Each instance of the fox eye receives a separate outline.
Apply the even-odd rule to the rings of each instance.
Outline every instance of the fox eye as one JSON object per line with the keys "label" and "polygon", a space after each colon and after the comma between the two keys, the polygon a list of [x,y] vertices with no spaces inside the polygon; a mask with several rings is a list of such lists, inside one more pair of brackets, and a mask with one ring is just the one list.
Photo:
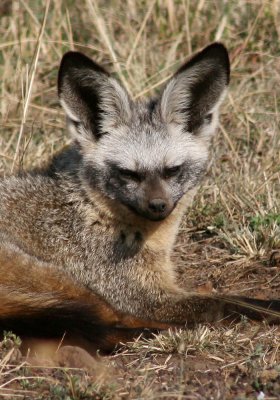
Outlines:
{"label": "fox eye", "polygon": [[129,180],[131,180],[139,182],[142,180],[142,176],[138,173],[134,171],[127,169],[125,169],[119,168],[119,176],[124,179]]}
{"label": "fox eye", "polygon": [[168,179],[169,178],[177,176],[181,170],[181,165],[177,166],[176,166],[169,168],[165,168],[163,172],[163,174],[164,178]]}

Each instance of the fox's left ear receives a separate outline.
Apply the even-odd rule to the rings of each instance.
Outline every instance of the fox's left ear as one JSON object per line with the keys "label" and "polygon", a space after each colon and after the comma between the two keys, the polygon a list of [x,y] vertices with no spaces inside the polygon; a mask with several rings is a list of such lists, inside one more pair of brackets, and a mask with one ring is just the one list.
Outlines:
{"label": "fox's left ear", "polygon": [[198,53],[179,69],[167,84],[162,93],[159,105],[162,118],[167,124],[174,124],[182,126],[183,130],[205,136],[210,136],[215,130],[218,119],[218,109],[225,95],[230,76],[230,64],[227,50],[221,43],[213,43]]}

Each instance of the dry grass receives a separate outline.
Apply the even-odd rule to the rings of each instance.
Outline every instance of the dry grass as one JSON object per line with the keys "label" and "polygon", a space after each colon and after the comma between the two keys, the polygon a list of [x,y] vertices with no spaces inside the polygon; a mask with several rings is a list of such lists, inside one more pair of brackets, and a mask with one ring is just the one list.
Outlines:
{"label": "dry grass", "polygon": [[88,356],[85,361],[79,354],[79,368],[52,367],[46,363],[42,368],[22,357],[18,349],[17,339],[6,338],[0,347],[1,362],[0,367],[0,396],[16,399],[98,399],[206,399],[255,399],[258,393],[264,392],[270,400],[278,399],[280,387],[280,357],[279,353],[280,333],[279,328],[256,324],[244,320],[229,326],[199,326],[195,331],[169,331],[148,340],[139,339],[122,347],[115,355],[108,357],[105,364],[91,358],[92,367],[89,367]]}
{"label": "dry grass", "polygon": [[[232,65],[231,90],[222,111],[220,130],[214,141],[212,158],[207,176],[192,209],[187,213],[175,252],[175,257],[185,286],[211,286],[218,291],[228,291],[268,297],[280,297],[280,136],[279,132],[280,112],[280,8],[278,0],[263,1],[255,0],[221,1],[157,0],[136,2],[132,0],[83,0],[79,2],[72,0],[22,0],[2,1],[0,7],[0,71],[1,75],[0,174],[7,174],[20,168],[28,168],[43,162],[69,141],[64,129],[64,116],[58,104],[56,93],[56,76],[60,58],[65,51],[74,48],[84,52],[116,73],[134,97],[156,93],[161,85],[189,54],[214,40],[222,40],[230,50]],[[255,398],[263,383],[266,398],[275,399],[279,392],[279,329],[245,322],[234,327],[200,328],[193,332],[181,332],[162,335],[149,342],[140,341],[125,348],[109,362],[117,367],[115,383],[92,389],[94,379],[81,370],[76,378],[68,378],[76,375],[69,372],[38,370],[33,374],[43,380],[54,379],[46,385],[45,399],[116,398],[146,399],[163,398],[173,399],[236,398]],[[0,363],[0,398],[38,398],[40,384],[30,389],[31,380],[26,379],[26,388],[21,383],[6,383],[15,376],[32,376],[25,366],[9,367],[10,356]],[[89,398],[76,385],[93,390]]]}

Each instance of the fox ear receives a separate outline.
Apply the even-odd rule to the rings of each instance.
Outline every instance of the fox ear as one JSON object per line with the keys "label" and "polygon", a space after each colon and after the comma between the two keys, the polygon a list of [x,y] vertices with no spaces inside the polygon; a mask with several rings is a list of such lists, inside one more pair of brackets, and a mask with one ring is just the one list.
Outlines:
{"label": "fox ear", "polygon": [[204,49],[183,65],[171,79],[167,84],[162,93],[160,100],[160,112],[163,119],[167,124],[173,124],[180,125],[184,131],[200,134],[208,136],[215,131],[218,119],[218,109],[224,97],[229,82],[230,72],[230,64],[227,50],[221,43],[213,43]]}
{"label": "fox ear", "polygon": [[97,139],[114,127],[129,120],[131,116],[131,101],[127,92],[107,71],[84,55],[78,52],[68,52],[63,56],[60,67],[58,77],[58,93],[61,104],[65,111],[69,122],[71,131],[78,140],[86,139],[88,140]]}

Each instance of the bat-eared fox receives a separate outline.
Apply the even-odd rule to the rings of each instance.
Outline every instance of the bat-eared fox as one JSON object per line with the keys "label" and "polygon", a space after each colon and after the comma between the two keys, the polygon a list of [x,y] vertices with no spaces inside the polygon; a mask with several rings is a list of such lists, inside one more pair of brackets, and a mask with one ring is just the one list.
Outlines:
{"label": "bat-eared fox", "polygon": [[100,349],[111,350],[118,342],[131,339],[146,329],[156,330],[176,326],[191,326],[197,323],[217,320],[237,312],[256,318],[266,315],[271,319],[279,320],[280,301],[265,301],[247,298],[188,292],[177,283],[176,269],[171,260],[171,253],[182,218],[206,169],[210,142],[218,123],[218,111],[227,91],[230,75],[229,57],[226,49],[221,43],[213,43],[196,54],[179,69],[165,85],[158,97],[134,102],[123,85],[104,69],[86,56],[77,52],[66,52],[61,62],[58,78],[58,91],[60,102],[66,114],[68,128],[73,139],[72,144],[54,157],[46,168],[3,178],[0,182],[0,327],[22,335],[43,336],[62,336],[65,332],[83,337],[95,343]]}

